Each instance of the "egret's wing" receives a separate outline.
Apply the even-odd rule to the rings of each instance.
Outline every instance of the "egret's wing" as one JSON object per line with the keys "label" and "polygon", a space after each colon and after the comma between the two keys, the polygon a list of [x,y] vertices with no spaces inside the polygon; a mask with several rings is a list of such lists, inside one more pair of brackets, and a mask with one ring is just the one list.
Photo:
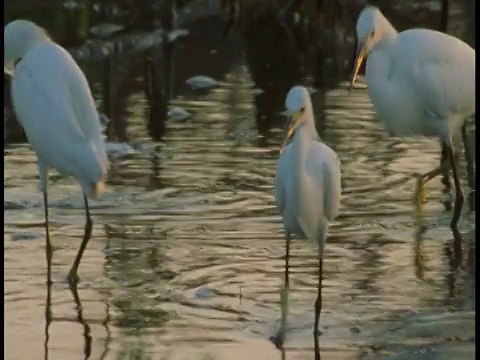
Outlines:
{"label": "egret's wing", "polygon": [[340,205],[341,191],[341,179],[340,162],[336,153],[324,143],[319,142],[315,142],[310,153],[309,160],[307,164],[307,170],[309,174],[309,182],[315,182],[315,195],[312,188],[312,195],[317,199],[323,207],[323,211],[321,215],[325,216],[330,222],[337,216]]}
{"label": "egret's wing", "polygon": [[409,72],[405,69],[415,87],[415,96],[421,97],[422,103],[426,104],[426,111],[437,118],[447,118],[457,114],[461,117],[473,115],[475,110],[475,51],[466,44],[455,38],[435,31],[408,30],[401,34],[401,54],[396,55],[396,64],[401,67],[409,67]]}
{"label": "egret's wing", "polygon": [[76,69],[71,67],[73,61],[63,49],[54,44],[42,44],[31,50],[18,65],[12,83],[12,96],[15,112],[20,123],[24,129],[29,141],[39,157],[49,165],[54,167],[61,173],[94,183],[102,178],[106,169],[106,154],[98,144],[99,130],[97,136],[91,136],[95,131],[98,121],[98,115],[95,110],[95,118],[78,118],[93,113],[84,103],[84,97],[91,96],[90,93],[85,94],[80,91],[71,90],[81,87],[81,78],[75,73]]}
{"label": "egret's wing", "polygon": [[324,173],[325,199],[324,198],[325,206],[325,215],[330,222],[338,215],[338,211],[340,206],[341,190],[341,177],[340,162],[337,155],[334,153],[328,160],[329,161],[322,164]]}
{"label": "egret's wing", "polygon": [[319,142],[314,142],[309,152],[306,169],[306,173],[302,182],[300,194],[300,204],[297,215],[297,220],[308,239],[320,245],[320,251],[323,251],[323,247],[327,233],[328,225],[329,221],[333,220],[337,214],[340,206],[341,186],[340,164],[337,156],[334,151],[324,144]]}

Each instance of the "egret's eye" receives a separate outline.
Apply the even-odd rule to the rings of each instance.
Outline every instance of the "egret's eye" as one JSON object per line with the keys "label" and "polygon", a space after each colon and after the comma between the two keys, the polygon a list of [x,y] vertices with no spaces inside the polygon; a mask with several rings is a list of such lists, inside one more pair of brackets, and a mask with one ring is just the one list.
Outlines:
{"label": "egret's eye", "polygon": [[373,38],[375,34],[374,30],[373,32],[372,30],[369,35],[370,38]]}
{"label": "egret's eye", "polygon": [[302,107],[300,110],[301,114],[302,113],[305,111],[305,107]]}

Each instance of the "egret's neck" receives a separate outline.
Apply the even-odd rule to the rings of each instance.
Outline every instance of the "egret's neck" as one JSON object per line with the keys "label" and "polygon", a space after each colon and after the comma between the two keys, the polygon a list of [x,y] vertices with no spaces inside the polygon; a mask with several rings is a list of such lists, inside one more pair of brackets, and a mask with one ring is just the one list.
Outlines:
{"label": "egret's neck", "polygon": [[312,142],[319,139],[318,133],[317,133],[314,122],[308,119],[299,126],[295,132],[294,137],[292,141],[292,146],[295,159],[295,165],[299,171],[303,172],[306,165],[309,151],[311,147]]}
{"label": "egret's neck", "polygon": [[5,44],[4,55],[4,65],[9,65],[11,66],[16,63],[24,57],[29,50],[33,48],[36,44],[47,42],[51,42],[50,38],[44,30],[38,27],[33,29],[27,29],[31,31],[20,32],[13,35],[11,39]]}
{"label": "egret's neck", "polygon": [[395,38],[398,34],[398,32],[385,18],[386,22],[383,27],[380,31],[380,34],[383,39]]}
{"label": "egret's neck", "polygon": [[[310,151],[313,143],[318,137],[312,115],[311,122],[307,119],[297,127],[291,143],[291,154],[292,170],[291,168],[292,176],[292,185],[296,194],[303,194],[308,187],[307,168],[307,163]],[[299,207],[300,196],[296,196],[293,200]]]}
{"label": "egret's neck", "polygon": [[374,46],[370,50],[370,52],[374,52],[376,48],[381,47],[396,40],[398,33],[396,29],[393,26],[387,19],[383,17],[383,18],[377,20],[375,27],[375,37],[378,39]]}
{"label": "egret's neck", "polygon": [[393,76],[395,59],[396,55],[395,46],[397,39],[396,35],[383,38],[381,41],[376,44],[369,54],[366,61],[366,70],[365,74],[369,93],[372,98],[372,92],[377,91],[381,91],[377,96],[383,97],[396,96],[388,91],[392,90],[390,84],[390,80]]}

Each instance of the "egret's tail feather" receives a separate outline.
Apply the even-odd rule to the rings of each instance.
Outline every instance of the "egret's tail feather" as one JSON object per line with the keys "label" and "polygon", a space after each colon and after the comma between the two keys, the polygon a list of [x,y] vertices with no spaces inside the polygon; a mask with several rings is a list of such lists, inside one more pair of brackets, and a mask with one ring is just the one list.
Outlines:
{"label": "egret's tail feather", "polygon": [[96,198],[102,194],[104,194],[103,193],[105,189],[105,183],[102,181],[95,183],[94,189],[93,198]]}
{"label": "egret's tail feather", "polygon": [[102,180],[95,183],[82,184],[82,187],[87,197],[91,199],[96,199],[104,192],[105,188],[105,184],[103,180]]}

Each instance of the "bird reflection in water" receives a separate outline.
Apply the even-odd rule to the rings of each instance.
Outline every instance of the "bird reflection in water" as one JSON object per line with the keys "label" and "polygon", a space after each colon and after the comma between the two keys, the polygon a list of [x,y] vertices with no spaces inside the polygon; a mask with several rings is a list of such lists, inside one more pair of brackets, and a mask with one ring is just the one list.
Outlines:
{"label": "bird reflection in water", "polygon": [[[453,230],[453,237],[452,241],[447,241],[444,246],[444,250],[446,257],[448,260],[448,270],[445,276],[448,290],[448,299],[453,299],[455,295],[455,289],[457,285],[457,280],[458,272],[463,262],[462,236],[458,230]],[[416,220],[416,228],[414,242],[414,264],[415,274],[418,279],[424,281],[425,279],[425,271],[428,270],[426,265],[427,259],[423,249],[424,235],[428,229],[425,219],[419,216]]]}
{"label": "bird reflection in water", "polygon": [[[52,307],[52,289],[51,266],[52,256],[47,256],[47,291],[45,313],[45,330],[44,353],[44,359],[48,360],[49,354],[50,328],[53,322]],[[84,359],[89,359],[91,354],[92,337],[90,327],[83,317],[83,310],[81,301],[78,292],[77,285],[75,284],[70,285],[70,290],[72,293],[74,302],[76,306],[77,316],[76,320],[83,326],[84,348]]]}
{"label": "bird reflection in water", "polygon": [[83,317],[83,309],[81,301],[79,296],[77,286],[73,284],[70,288],[72,293],[74,302],[76,306],[77,314],[77,321],[81,324],[83,328],[84,344],[84,359],[88,359],[91,354],[91,348],[92,340],[91,331],[90,327]]}
{"label": "bird reflection in water", "polygon": [[45,339],[44,346],[45,360],[49,359],[48,358],[49,351],[48,345],[50,336],[49,331],[52,320],[51,301],[51,290],[52,284],[51,275],[51,271],[52,253],[49,251],[47,251],[47,294],[46,298],[45,319]]}

